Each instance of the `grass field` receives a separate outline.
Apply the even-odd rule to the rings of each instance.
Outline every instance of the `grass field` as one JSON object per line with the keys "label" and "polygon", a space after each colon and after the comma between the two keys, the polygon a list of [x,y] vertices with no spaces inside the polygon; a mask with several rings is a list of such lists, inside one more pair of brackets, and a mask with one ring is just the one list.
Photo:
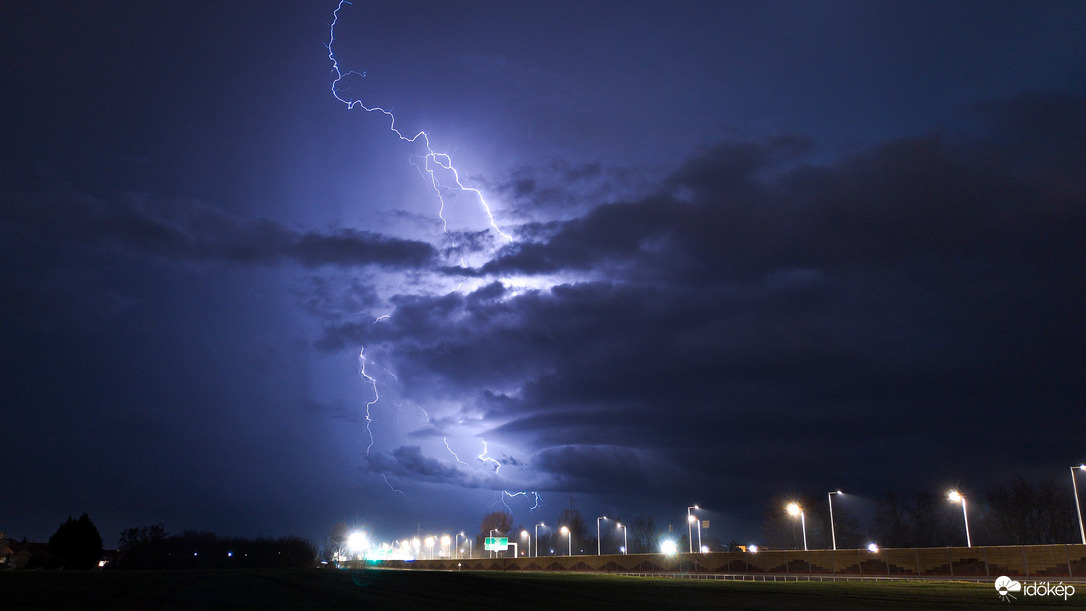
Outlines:
{"label": "grass field", "polygon": [[0,571],[0,609],[510,609],[679,609],[702,608],[752,609],[959,609],[1000,606],[1007,608],[1086,607],[1086,589],[1066,601],[1057,597],[1027,598],[1021,594],[1009,604],[1001,602],[992,584],[928,581],[858,582],[743,582],[695,581],[585,574],[468,572],[454,573],[416,571],[314,569],[310,570],[249,570],[125,572]]}

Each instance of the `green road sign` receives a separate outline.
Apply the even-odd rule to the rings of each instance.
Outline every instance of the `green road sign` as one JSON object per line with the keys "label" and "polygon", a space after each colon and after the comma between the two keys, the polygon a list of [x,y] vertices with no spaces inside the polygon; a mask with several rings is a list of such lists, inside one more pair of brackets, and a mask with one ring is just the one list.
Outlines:
{"label": "green road sign", "polygon": [[485,537],[484,550],[503,551],[508,550],[508,537]]}

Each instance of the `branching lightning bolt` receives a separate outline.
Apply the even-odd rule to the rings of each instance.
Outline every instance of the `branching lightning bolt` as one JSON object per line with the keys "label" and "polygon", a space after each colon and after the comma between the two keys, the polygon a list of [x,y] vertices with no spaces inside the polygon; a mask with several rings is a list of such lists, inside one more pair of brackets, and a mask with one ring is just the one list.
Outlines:
{"label": "branching lightning bolt", "polygon": [[513,510],[506,501],[506,497],[513,498],[519,496],[523,496],[527,499],[530,494],[534,498],[535,504],[528,510],[534,514],[535,509],[538,509],[542,502],[539,494],[535,491],[524,491],[510,492],[502,489],[500,499],[491,505],[492,506],[500,501],[511,514]]}
{"label": "branching lightning bolt", "polygon": [[[344,79],[352,75],[362,78],[366,77],[366,71],[342,70],[334,51],[335,29],[344,5],[353,5],[349,0],[340,0],[333,14],[327,46],[328,58],[332,65],[333,77],[330,88],[333,96],[350,110],[357,107],[368,113],[379,113],[388,118],[390,131],[402,142],[420,144],[425,148],[425,155],[410,155],[409,160],[433,189],[440,203],[438,215],[442,222],[442,230],[459,254],[461,266],[466,267],[463,253],[448,230],[448,221],[444,215],[446,206],[446,195],[468,191],[478,198],[493,230],[508,241],[514,239],[498,227],[489,204],[481,191],[463,184],[459,171],[453,165],[450,154],[436,152],[431,145],[429,134],[425,131],[420,131],[412,136],[407,136],[397,128],[395,115],[390,111],[378,106],[368,106],[359,98],[349,98],[341,95],[347,88],[342,86]],[[367,457],[375,442],[371,426],[371,408],[380,400],[376,379],[366,372],[367,361],[362,348],[359,355],[360,376],[368,382],[373,389],[373,400],[366,403],[365,416],[366,428],[370,441],[366,449]],[[511,511],[506,498],[532,495],[535,502],[530,511],[537,509],[541,503],[539,493],[532,491],[521,491],[511,492],[503,490],[498,500]],[[483,463],[493,463],[495,475],[500,471],[501,462],[487,456],[487,443],[483,440],[483,451],[477,458]],[[445,436],[444,444],[457,463],[467,466],[452,449]],[[391,490],[406,497],[403,491],[394,487],[385,473],[381,475]],[[442,178],[452,177],[452,182],[444,186],[438,176],[438,170],[445,172]],[[420,405],[420,410],[430,423],[431,417]],[[377,318],[374,323],[387,319],[390,315],[384,315]],[[462,279],[456,290],[462,287],[466,279]],[[393,373],[385,369],[390,376],[395,377]]]}
{"label": "branching lightning bolt", "polygon": [[[350,110],[357,107],[369,113],[377,112],[386,116],[390,122],[389,129],[402,141],[410,143],[421,143],[426,150],[422,165],[413,163],[424,177],[428,176],[430,184],[440,201],[439,216],[443,223],[443,232],[454,242],[448,232],[448,222],[444,215],[446,203],[442,186],[436,175],[437,167],[451,173],[454,183],[459,190],[473,193],[478,197],[493,229],[506,240],[513,241],[512,237],[501,230],[497,225],[489,205],[481,191],[464,185],[461,180],[459,172],[453,165],[449,154],[436,152],[432,147],[427,132],[421,131],[410,137],[404,135],[396,126],[396,118],[393,113],[383,108],[366,106],[360,98],[343,98],[339,86],[342,80],[351,75],[365,77],[366,73],[353,70],[342,71],[333,49],[335,41],[335,28],[339,19],[339,14],[344,5],[352,5],[348,0],[341,0],[333,13],[333,18],[330,28],[329,40],[326,46],[334,75],[331,85],[332,95]],[[460,261],[463,265],[463,255]]]}
{"label": "branching lightning bolt", "polygon": [[495,474],[500,470],[501,464],[500,462],[492,458],[486,457],[487,451],[488,453],[486,441],[482,439],[483,447],[483,451],[478,457],[479,460],[485,462],[493,462],[495,466]]}
{"label": "branching lightning bolt", "polygon": [[366,369],[366,358],[364,355],[364,346],[360,351],[359,357],[360,367],[359,375],[364,379],[368,381],[372,387],[374,395],[373,400],[366,403],[365,414],[366,430],[369,436],[370,442],[366,449],[366,455],[369,456],[370,450],[374,444],[374,438],[371,427],[372,418],[371,417],[371,408],[379,401],[379,397],[376,380],[367,374]]}
{"label": "branching lightning bolt", "polygon": [[443,437],[443,441],[447,449],[454,457],[457,463],[467,466],[469,465],[462,461],[458,456],[452,449],[447,441],[447,437]]}
{"label": "branching lightning bolt", "polygon": [[408,497],[402,490],[395,488],[388,478],[386,474],[382,473],[381,475],[385,482],[392,491],[399,494],[403,496],[409,500],[416,500]]}

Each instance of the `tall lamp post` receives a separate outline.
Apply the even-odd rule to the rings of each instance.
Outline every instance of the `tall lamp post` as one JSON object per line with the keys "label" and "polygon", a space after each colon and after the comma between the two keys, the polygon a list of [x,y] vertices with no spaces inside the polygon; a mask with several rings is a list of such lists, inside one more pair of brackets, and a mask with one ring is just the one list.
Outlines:
{"label": "tall lamp post", "polygon": [[[497,530],[498,529],[491,529],[490,532],[490,537],[493,538],[494,534]],[[492,548],[490,551],[490,557],[493,558],[494,556],[494,551]]]}
{"label": "tall lamp post", "polygon": [[699,544],[699,553],[703,553],[704,549],[702,545],[701,532],[701,522],[698,516],[692,515],[688,515],[688,529],[689,531],[689,526],[696,523],[697,524],[697,528]]}
{"label": "tall lamp post", "polygon": [[560,530],[561,533],[567,536],[568,546],[568,555],[572,557],[571,536],[571,532],[569,528],[563,525]]}
{"label": "tall lamp post", "polygon": [[[688,536],[689,550],[692,554],[692,525],[694,520],[696,519],[691,512],[700,508],[696,503],[695,505],[688,507]],[[699,524],[699,538],[700,536],[700,522]],[[699,551],[700,549],[700,539],[699,541]]]}
{"label": "tall lamp post", "polygon": [[466,538],[463,532],[461,532],[456,534],[455,539],[456,554],[457,558],[461,558],[462,554],[460,553],[459,542],[459,537],[464,537]]}
{"label": "tall lamp post", "polygon": [[832,501],[833,495],[843,495],[842,491],[838,489],[839,490],[832,491],[828,493],[829,511],[831,530],[831,534],[833,550],[837,551],[833,516],[833,505]]}
{"label": "tall lamp post", "polygon": [[953,490],[948,493],[948,500],[952,502],[960,503],[963,509],[963,514],[967,539],[967,547],[971,547],[971,540],[969,530],[967,508],[965,497],[956,490]]}
{"label": "tall lamp post", "polygon": [[430,555],[430,559],[433,560],[434,558],[434,552],[435,538],[432,536],[428,536],[425,541],[426,546],[429,547]]}
{"label": "tall lamp post", "polygon": [[788,513],[793,516],[800,515],[803,536],[804,550],[808,551],[805,527],[805,512],[797,503],[793,502],[788,504],[786,508]]}
{"label": "tall lamp post", "polygon": [[449,548],[451,542],[451,538],[447,535],[443,535],[440,540],[442,548]]}
{"label": "tall lamp post", "polygon": [[628,554],[628,546],[627,531],[627,527],[621,523],[617,523],[617,528],[622,528],[624,535],[623,555]]}
{"label": "tall lamp post", "polygon": [[527,555],[531,555],[531,537],[530,533],[526,530],[522,530],[521,535],[522,538],[526,537],[528,540]]}
{"label": "tall lamp post", "polygon": [[545,528],[545,524],[541,522],[535,525],[535,537],[536,543],[535,556],[538,557],[538,541],[539,543],[538,529],[540,526],[544,526]]}
{"label": "tall lamp post", "polygon": [[1080,529],[1080,534],[1082,538],[1083,544],[1086,544],[1086,530],[1083,526],[1083,517],[1077,489],[1077,485],[1075,477],[1075,470],[1086,471],[1086,464],[1080,464],[1078,467],[1074,466],[1070,467],[1073,486],[1073,490],[1075,497],[1076,510]]}
{"label": "tall lamp post", "polygon": [[601,550],[601,542],[602,544],[600,529],[600,524],[601,520],[607,520],[606,516],[601,516],[597,518],[597,555],[602,555]]}

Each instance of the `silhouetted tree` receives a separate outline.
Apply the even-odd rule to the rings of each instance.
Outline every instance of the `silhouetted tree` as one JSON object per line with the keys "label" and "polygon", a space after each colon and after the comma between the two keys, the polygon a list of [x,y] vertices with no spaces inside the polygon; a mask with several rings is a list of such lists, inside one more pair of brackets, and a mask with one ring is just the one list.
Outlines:
{"label": "silhouetted tree", "polygon": [[[852,514],[852,510],[847,502],[839,502],[839,498],[835,498],[833,510],[833,525],[828,537],[822,537],[830,543],[828,547],[832,548],[833,539],[835,534],[838,549],[854,549],[867,546],[868,541],[863,536],[859,520]],[[829,524],[825,530],[830,530]]]}
{"label": "silhouetted tree", "polygon": [[[876,542],[883,547],[935,547],[966,544],[963,526],[952,525],[952,521],[961,520],[961,506],[951,504],[928,492],[916,492],[911,502],[906,502],[892,491],[888,491],[876,510],[872,528]],[[969,504],[971,520],[975,519],[976,506]]]}
{"label": "silhouetted tree", "polygon": [[874,538],[881,545],[885,547],[908,547],[912,542],[908,521],[908,512],[902,499],[893,490],[888,490],[876,508],[872,526]]}
{"label": "silhouetted tree", "polygon": [[163,523],[156,524],[140,527],[132,527],[122,532],[118,542],[119,563],[122,567],[131,568],[161,568],[164,561],[166,541],[168,536]]}
{"label": "silhouetted tree", "polygon": [[[558,552],[568,552],[569,548],[572,547],[573,553],[577,554],[585,547],[588,540],[588,528],[578,510],[566,508],[560,514],[557,522],[556,547],[563,547]],[[569,530],[572,537],[571,541],[566,541],[566,536],[560,533],[560,528],[565,525]],[[595,543],[593,539],[592,544],[594,550]]]}
{"label": "silhouetted tree", "polygon": [[1065,499],[1071,495],[1071,490],[1051,479],[1045,480],[1035,486],[1020,478],[1008,486],[1004,484],[990,491],[986,496],[989,510],[982,523],[984,535],[992,544],[1001,545],[1053,544],[1072,542],[1074,535],[1074,512]]}
{"label": "silhouetted tree", "polygon": [[85,512],[78,520],[73,520],[70,516],[49,539],[49,553],[61,562],[63,568],[67,570],[87,570],[96,566],[101,557],[103,549],[103,541],[96,527]]}
{"label": "silhouetted tree", "polygon": [[508,536],[511,531],[513,523],[513,517],[509,512],[503,511],[494,511],[484,515],[480,525],[480,531],[476,538],[476,544],[479,550],[484,550],[485,538],[491,536],[491,530],[496,531],[493,536]]}
{"label": "silhouetted tree", "polygon": [[348,525],[343,522],[339,522],[331,529],[321,552],[322,559],[330,562],[345,555],[347,543],[350,534]]}
{"label": "silhouetted tree", "polygon": [[635,517],[630,527],[629,540],[630,553],[649,553],[656,550],[659,533],[655,518],[653,515]]}
{"label": "silhouetted tree", "polygon": [[[815,549],[829,547],[829,532],[828,521],[824,521],[817,504],[802,496],[780,497],[773,499],[763,513],[763,524],[762,528],[765,546],[775,549],[804,549],[804,531],[803,525],[805,521],[808,549]],[[804,511],[803,520],[798,516],[793,516],[787,513],[786,508],[790,502],[796,502]]]}

